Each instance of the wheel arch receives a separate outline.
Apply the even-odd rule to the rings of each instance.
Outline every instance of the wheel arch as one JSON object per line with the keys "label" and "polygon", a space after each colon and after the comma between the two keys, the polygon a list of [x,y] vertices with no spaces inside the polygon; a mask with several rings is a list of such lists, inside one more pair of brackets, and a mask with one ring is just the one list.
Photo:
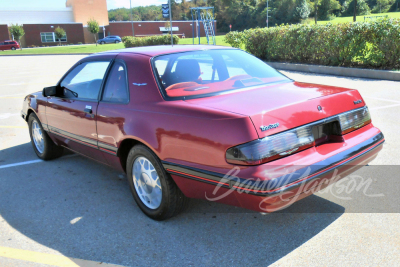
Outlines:
{"label": "wheel arch", "polygon": [[117,156],[119,157],[121,165],[124,171],[126,172],[126,168],[127,158],[130,151],[135,145],[142,145],[148,148],[149,149],[159,158],[157,151],[156,151],[149,145],[144,142],[134,138],[130,137],[125,139],[124,139],[119,146],[117,152]]}
{"label": "wheel arch", "polygon": [[25,119],[27,123],[29,119],[29,117],[32,113],[36,115],[37,116],[36,112],[31,108],[30,107],[27,111],[27,114]]}

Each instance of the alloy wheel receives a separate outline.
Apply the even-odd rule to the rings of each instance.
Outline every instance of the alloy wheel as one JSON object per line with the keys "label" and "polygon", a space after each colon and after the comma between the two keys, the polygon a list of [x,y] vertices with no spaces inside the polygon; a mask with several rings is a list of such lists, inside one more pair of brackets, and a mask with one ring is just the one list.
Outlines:
{"label": "alloy wheel", "polygon": [[162,189],[160,179],[158,174],[152,163],[146,158],[141,156],[137,158],[134,162],[132,169],[133,181],[136,192],[142,202],[146,206],[151,209],[157,209],[161,205],[162,197]]}

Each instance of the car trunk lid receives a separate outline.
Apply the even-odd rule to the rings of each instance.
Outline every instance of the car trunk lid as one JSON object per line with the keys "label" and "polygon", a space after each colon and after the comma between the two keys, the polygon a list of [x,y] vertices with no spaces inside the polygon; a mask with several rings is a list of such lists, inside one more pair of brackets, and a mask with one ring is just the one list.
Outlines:
{"label": "car trunk lid", "polygon": [[287,130],[332,116],[350,110],[364,106],[362,99],[357,90],[322,85],[294,82],[289,82],[265,86],[223,94],[217,96],[186,100],[188,103],[205,106],[238,114],[245,115],[250,117],[257,131],[259,138]]}

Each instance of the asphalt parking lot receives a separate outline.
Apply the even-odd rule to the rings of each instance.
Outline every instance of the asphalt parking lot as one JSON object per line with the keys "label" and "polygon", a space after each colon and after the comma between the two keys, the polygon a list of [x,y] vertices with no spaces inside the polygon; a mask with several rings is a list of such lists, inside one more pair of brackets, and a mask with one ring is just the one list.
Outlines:
{"label": "asphalt parking lot", "polygon": [[106,263],[126,266],[161,265],[214,266],[248,265],[301,266],[319,265],[372,266],[398,266],[400,259],[400,206],[398,201],[400,161],[400,122],[400,82],[350,78],[290,72],[283,73],[296,80],[359,89],[369,107],[373,123],[385,133],[386,142],[381,153],[370,165],[358,171],[359,176],[372,178],[374,194],[381,194],[385,197],[370,197],[352,192],[350,201],[339,198],[331,193],[318,193],[295,204],[286,210],[264,216],[257,213],[219,204],[193,199],[188,211],[165,222],[155,222],[145,216],[136,205],[132,197],[124,175],[100,164],[70,153],[59,159],[48,162],[39,161],[31,147],[27,125],[20,116],[23,97],[27,94],[55,84],[64,73],[83,56],[65,56],[36,56],[0,57],[0,266],[95,266],[106,266]]}

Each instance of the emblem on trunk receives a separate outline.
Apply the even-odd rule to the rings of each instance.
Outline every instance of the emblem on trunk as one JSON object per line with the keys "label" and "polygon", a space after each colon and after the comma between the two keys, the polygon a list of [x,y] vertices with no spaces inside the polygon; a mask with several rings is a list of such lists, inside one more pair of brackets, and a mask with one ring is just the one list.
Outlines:
{"label": "emblem on trunk", "polygon": [[273,123],[275,124],[271,124],[267,126],[262,126],[260,127],[261,131],[265,131],[279,127],[279,123]]}
{"label": "emblem on trunk", "polygon": [[318,104],[317,108],[320,112],[322,109],[323,108],[319,105]]}
{"label": "emblem on trunk", "polygon": [[362,103],[362,100],[360,99],[352,102],[356,105]]}

